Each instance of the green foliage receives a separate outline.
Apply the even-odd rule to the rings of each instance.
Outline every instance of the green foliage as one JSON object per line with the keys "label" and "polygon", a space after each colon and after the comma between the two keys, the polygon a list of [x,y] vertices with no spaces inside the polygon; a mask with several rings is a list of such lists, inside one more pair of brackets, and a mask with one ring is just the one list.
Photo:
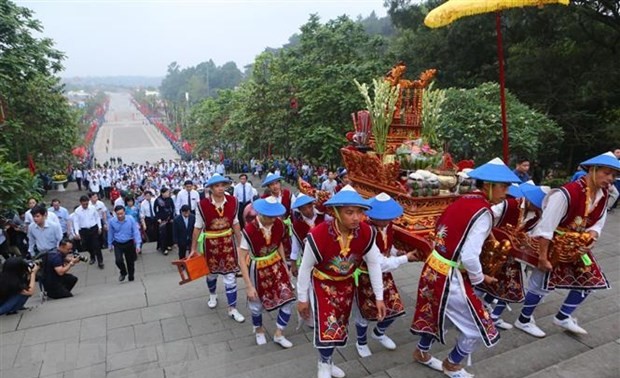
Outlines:
{"label": "green foliage", "polygon": [[0,0],[0,78],[0,96],[8,110],[6,115],[7,119],[0,134],[0,147],[6,150],[6,158],[21,163],[24,167],[28,154],[33,156],[38,168],[51,171],[60,168],[65,168],[76,140],[77,132],[77,114],[69,106],[62,94],[62,88],[55,74],[62,69],[61,62],[65,56],[53,47],[53,42],[48,38],[36,38],[43,30],[40,22],[32,18],[33,12],[6,0]]}
{"label": "green foliage", "polygon": [[33,197],[40,198],[37,188],[36,181],[27,169],[20,168],[18,164],[6,161],[6,151],[0,150],[0,215],[10,211],[16,211],[24,206],[29,197]]}
{"label": "green foliage", "polygon": [[[442,108],[442,123],[438,130],[439,137],[448,143],[448,149],[457,159],[472,158],[478,163],[482,163],[502,155],[502,129],[499,100],[499,86],[494,83],[486,83],[472,89],[460,89],[450,88],[446,90],[446,98]],[[519,101],[514,95],[507,93],[508,124],[510,147],[510,153],[514,156],[524,156],[534,160],[543,159],[556,154],[562,142],[562,131],[555,122]]]}

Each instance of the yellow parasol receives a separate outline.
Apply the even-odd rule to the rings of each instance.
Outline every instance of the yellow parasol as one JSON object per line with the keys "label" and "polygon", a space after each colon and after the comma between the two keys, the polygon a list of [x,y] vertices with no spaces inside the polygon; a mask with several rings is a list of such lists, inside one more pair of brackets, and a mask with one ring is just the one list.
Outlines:
{"label": "yellow parasol", "polygon": [[499,66],[500,96],[503,136],[503,154],[504,162],[508,165],[508,139],[505,94],[504,59],[503,52],[501,26],[501,11],[506,9],[527,7],[532,6],[537,6],[541,7],[547,4],[557,4],[568,5],[570,0],[448,0],[448,1],[429,12],[424,21],[425,25],[431,28],[436,28],[445,26],[462,17],[485,13],[496,12],[496,21],[497,43]]}

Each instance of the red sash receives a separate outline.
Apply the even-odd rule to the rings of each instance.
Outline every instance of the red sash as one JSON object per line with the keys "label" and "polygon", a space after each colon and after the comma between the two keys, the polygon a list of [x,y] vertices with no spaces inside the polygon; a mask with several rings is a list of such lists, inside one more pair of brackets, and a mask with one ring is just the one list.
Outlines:
{"label": "red sash", "polygon": [[276,219],[272,227],[270,240],[268,244],[256,221],[246,224],[243,232],[243,236],[246,240],[250,248],[249,252],[250,256],[250,275],[259,297],[264,308],[268,311],[274,310],[289,302],[295,300],[295,297],[286,265],[278,253],[278,248],[282,242],[284,231],[284,225],[280,219]]}
{"label": "red sash", "polygon": [[322,223],[311,230],[307,239],[317,261],[313,271],[312,282],[314,293],[315,336],[314,343],[316,347],[321,348],[346,345],[348,337],[348,324],[354,297],[354,281],[353,274],[360,265],[363,257],[373,246],[375,239],[375,231],[367,224],[363,222],[355,232],[350,244],[350,251],[342,254],[334,226],[334,221]]}
{"label": "red sash", "polygon": [[215,237],[208,235],[217,235],[217,233],[232,229],[237,212],[238,204],[235,197],[226,194],[226,201],[223,206],[223,214],[218,213],[210,198],[201,199],[198,207],[204,223],[204,230],[207,234],[205,238],[204,245],[205,257],[211,274],[226,274],[239,272],[239,266],[234,232],[228,235],[219,237]]}
{"label": "red sash", "polygon": [[[356,293],[356,297],[358,308],[363,318],[372,321],[376,321],[377,317],[376,298],[372,289],[370,277],[367,273],[367,268],[366,264],[363,260],[360,269],[362,273],[359,277]],[[391,272],[383,272],[383,282],[384,292],[383,296],[386,307],[386,315],[385,319],[391,319],[405,314],[405,309]],[[383,255],[389,258],[391,255],[391,251],[393,244],[393,231],[391,222],[386,228],[386,239],[383,235],[377,228],[371,225],[376,230],[376,244]]]}
{"label": "red sash", "polygon": [[[545,285],[548,290],[552,290],[556,288],[567,289],[609,289],[610,285],[595,258],[591,250],[586,252],[592,263],[587,266],[581,259],[574,263],[558,263],[545,277]],[[590,213],[586,214],[587,185],[585,175],[578,180],[567,184],[559,189],[568,201],[568,209],[558,227],[578,232],[584,232],[601,218],[606,210],[608,191],[603,188],[603,195],[595,207]]]}
{"label": "red sash", "polygon": [[[430,257],[425,264],[421,273],[417,294],[417,299],[414,316],[410,330],[414,334],[427,334],[445,344],[445,317],[446,307],[450,291],[450,279],[455,274],[461,274],[454,268],[449,269],[449,276],[444,275],[435,270],[429,263]],[[460,261],[461,249],[475,221],[485,213],[491,213],[490,205],[483,194],[479,192],[474,192],[463,196],[447,207],[437,221],[436,230],[435,250],[444,258],[456,262]],[[492,346],[499,340],[499,334],[480,300],[475,294],[468,275],[464,272],[462,279],[468,306],[462,310],[471,313],[485,345]]]}

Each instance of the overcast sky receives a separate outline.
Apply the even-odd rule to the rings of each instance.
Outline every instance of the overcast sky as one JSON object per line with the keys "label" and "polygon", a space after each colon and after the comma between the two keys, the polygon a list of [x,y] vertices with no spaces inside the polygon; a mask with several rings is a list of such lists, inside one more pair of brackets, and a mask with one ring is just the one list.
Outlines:
{"label": "overcast sky", "polygon": [[379,17],[386,15],[382,0],[339,1],[335,0],[133,0],[33,0],[14,2],[35,11],[35,17],[43,23],[45,36],[54,39],[57,48],[66,53],[64,77],[123,75],[164,76],[169,63],[176,61],[183,67],[195,65],[212,58],[217,66],[229,61],[235,61],[240,69],[251,62],[266,47],[280,47],[306,22],[311,13],[318,13],[324,22],[346,13],[353,18],[359,15],[366,17],[374,10]]}

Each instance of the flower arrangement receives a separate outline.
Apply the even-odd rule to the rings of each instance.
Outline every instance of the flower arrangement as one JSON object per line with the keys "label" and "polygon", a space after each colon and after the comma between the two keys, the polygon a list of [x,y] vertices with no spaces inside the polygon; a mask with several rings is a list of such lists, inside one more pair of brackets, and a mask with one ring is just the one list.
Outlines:
{"label": "flower arrangement", "polygon": [[367,83],[361,84],[354,79],[355,84],[365,100],[366,106],[371,118],[371,131],[375,139],[375,150],[377,154],[382,155],[385,153],[387,146],[387,140],[389,127],[392,121],[400,91],[400,85],[392,86],[391,82],[381,79],[373,79],[374,96],[371,100]]}
{"label": "flower arrangement", "polygon": [[52,180],[58,182],[65,181],[67,180],[67,176],[65,174],[59,173],[57,173],[52,176]]}
{"label": "flower arrangement", "polygon": [[398,148],[396,152],[401,168],[405,170],[412,170],[436,168],[442,163],[442,154],[433,148],[421,138],[414,140],[405,142]]}

